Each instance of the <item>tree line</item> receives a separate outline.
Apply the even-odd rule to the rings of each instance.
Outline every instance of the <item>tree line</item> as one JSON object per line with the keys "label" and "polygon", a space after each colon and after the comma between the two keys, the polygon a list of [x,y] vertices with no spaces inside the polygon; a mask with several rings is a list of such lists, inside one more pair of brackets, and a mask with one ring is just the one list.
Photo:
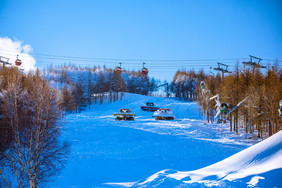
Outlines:
{"label": "tree line", "polygon": [[101,104],[105,102],[112,103],[123,98],[123,92],[135,93],[138,94],[147,95],[152,92],[159,82],[153,78],[149,79],[149,77],[142,75],[141,71],[133,71],[123,70],[121,74],[110,68],[105,67],[78,67],[73,65],[54,66],[50,66],[45,70],[43,72],[43,76],[54,86],[61,89],[61,99],[60,106],[63,111],[70,113],[78,113],[87,107],[90,107],[92,103],[97,104],[95,103]]}
{"label": "tree line", "polygon": [[[231,108],[236,106],[239,102],[248,97],[241,106],[228,115],[227,119],[230,121],[230,131],[234,131],[237,135],[240,129],[247,133],[254,133],[259,138],[264,138],[272,135],[282,129],[282,119],[278,114],[279,102],[282,98],[282,69],[278,67],[278,62],[276,65],[268,68],[265,73],[262,73],[260,69],[256,68],[253,69],[246,67],[241,70],[237,64],[232,74],[227,75],[223,78],[218,74],[215,76],[204,76],[201,81],[205,82],[206,88],[209,92],[211,97],[218,94],[221,102],[224,102],[229,104]],[[210,123],[214,121],[215,111],[215,100],[210,100],[207,104],[204,97],[199,82],[197,84],[198,104],[207,111],[207,119]]]}
{"label": "tree line", "polygon": [[171,84],[171,92],[177,97],[181,100],[188,101],[196,101],[198,97],[198,93],[196,92],[197,86],[197,82],[198,84],[199,80],[203,80],[206,77],[203,70],[200,70],[199,73],[197,73],[193,70],[188,70],[190,71],[184,70],[178,70],[174,76],[173,80]]}

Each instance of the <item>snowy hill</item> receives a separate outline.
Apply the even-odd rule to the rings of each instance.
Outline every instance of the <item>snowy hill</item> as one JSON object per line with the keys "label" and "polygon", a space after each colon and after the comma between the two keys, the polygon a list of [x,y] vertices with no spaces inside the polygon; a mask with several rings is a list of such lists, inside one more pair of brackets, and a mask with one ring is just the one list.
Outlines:
{"label": "snowy hill", "polygon": [[282,186],[282,182],[281,178],[282,172],[282,130],[280,132],[265,140],[232,156],[224,160],[204,168],[197,170],[184,172],[171,170],[163,170],[140,182],[120,184],[119,185],[136,187],[143,186],[141,187],[163,186],[167,187],[172,186],[190,187],[197,186],[215,187],[238,186],[243,186],[254,187],[252,186],[269,187]]}
{"label": "snowy hill", "polygon": [[[112,103],[105,102],[101,105],[93,105],[90,110],[86,110],[81,114],[90,117],[95,117],[95,121],[100,120],[104,122],[107,121],[107,124],[112,124],[117,126],[133,128],[160,134],[170,134],[191,137],[203,140],[228,144],[251,145],[255,142],[251,140],[246,140],[244,133],[237,135],[229,131],[229,124],[222,124],[212,123],[205,125],[202,120],[202,114],[199,110],[199,105],[195,102],[184,102],[176,100],[178,99],[147,96],[136,94],[124,93],[123,99]],[[147,101],[154,102],[156,107],[165,108],[169,108],[175,115],[175,121],[157,121],[152,118],[153,113],[151,112],[142,111],[140,107],[146,104]],[[118,122],[114,120],[112,114],[119,111],[122,108],[129,109],[136,114],[134,122]],[[79,115],[71,115],[70,118],[74,116],[81,116]]]}
{"label": "snowy hill", "polygon": [[[275,167],[268,169],[251,173],[247,171],[255,168],[254,164],[266,165],[275,160],[282,160],[277,155],[281,154],[281,139],[275,135],[269,139],[276,140],[274,145],[267,140],[256,145],[246,150],[242,151],[256,142],[245,139],[245,134],[236,135],[229,132],[229,124],[203,124],[202,117],[195,102],[182,102],[174,99],[154,97],[125,93],[122,100],[111,103],[96,104],[79,114],[69,114],[66,119],[62,139],[71,142],[71,151],[69,160],[66,167],[62,173],[52,185],[52,187],[110,187],[115,186],[130,187],[150,187],[154,186],[169,187],[192,185],[210,186],[211,185],[218,186],[229,181],[233,182],[246,177],[244,184],[252,179],[253,184],[261,177],[254,177],[256,173],[266,179],[258,182],[268,181],[267,177],[281,174],[281,169],[269,171]],[[147,102],[154,102],[156,107],[169,108],[174,112],[176,119],[172,121],[156,121],[152,116],[152,112],[141,111],[140,106]],[[136,115],[134,121],[114,121],[113,113],[118,112],[120,108],[130,108]],[[218,163],[217,162],[225,159],[237,153],[238,156]],[[108,183],[110,182],[131,182],[129,183]],[[162,170],[164,169],[176,169],[174,170]]]}

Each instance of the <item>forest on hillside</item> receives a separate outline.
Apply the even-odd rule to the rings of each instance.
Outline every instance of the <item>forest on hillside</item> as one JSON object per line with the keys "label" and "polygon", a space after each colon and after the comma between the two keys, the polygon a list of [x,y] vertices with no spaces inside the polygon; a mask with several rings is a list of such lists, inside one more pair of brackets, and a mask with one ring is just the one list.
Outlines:
{"label": "forest on hillside", "polygon": [[65,65],[63,66],[55,66],[57,67],[50,66],[45,70],[43,72],[43,77],[50,81],[51,85],[60,89],[62,89],[62,96],[60,106],[64,111],[69,113],[76,112],[80,112],[88,106],[89,108],[92,103],[97,103],[101,104],[106,101],[110,103],[122,99],[123,94],[121,93],[126,92],[147,95],[156,90],[156,88],[161,82],[152,78],[143,75],[141,71],[132,71],[122,70],[122,72],[118,72],[112,69],[105,67],[78,67],[74,65]]}
{"label": "forest on hillside", "polygon": [[[220,101],[228,104],[230,108],[234,107],[241,101],[247,97],[248,99],[239,107],[231,113],[225,119],[230,121],[230,130],[238,134],[239,131],[254,134],[259,138],[265,138],[277,132],[282,129],[281,120],[278,114],[279,102],[282,98],[282,72],[277,63],[275,66],[269,67],[263,74],[260,68],[253,69],[249,67],[239,68],[238,64],[231,74],[227,74],[223,79],[220,74],[214,75],[206,75],[202,69],[198,72],[191,70],[178,70],[175,74],[172,82],[168,84],[168,90],[170,97],[175,97],[180,100],[189,101],[197,101],[203,110],[207,112],[207,122],[219,121],[220,118],[215,119],[216,113],[216,104],[215,100],[205,101],[199,82],[204,81],[210,97],[219,95]],[[69,65],[67,66],[54,67],[50,66],[43,73],[44,77],[59,88],[62,88],[60,105],[63,110],[67,112],[79,112],[92,103],[113,102],[122,98],[122,93],[125,92],[147,95],[151,95],[153,91],[156,91],[158,85],[163,84],[158,80],[142,75],[141,71],[130,71],[124,70],[119,75],[115,70],[104,67],[84,68]]]}
{"label": "forest on hillside", "polygon": [[230,121],[230,131],[234,131],[237,135],[241,131],[252,134],[257,137],[263,139],[270,136],[275,133],[276,133],[282,129],[282,119],[279,115],[278,108],[279,110],[279,102],[282,98],[282,69],[277,65],[267,68],[266,73],[262,73],[260,69],[256,68],[252,69],[247,67],[242,69],[241,70],[237,64],[233,73],[227,75],[223,78],[218,74],[215,76],[212,75],[203,77],[201,81],[204,81],[205,85],[206,93],[203,93],[199,82],[197,85],[198,102],[202,109],[207,112],[207,120],[213,123],[216,112],[216,101],[210,98],[217,95],[220,99],[220,101],[226,103],[229,107],[231,109],[241,102],[243,103],[225,118]]}

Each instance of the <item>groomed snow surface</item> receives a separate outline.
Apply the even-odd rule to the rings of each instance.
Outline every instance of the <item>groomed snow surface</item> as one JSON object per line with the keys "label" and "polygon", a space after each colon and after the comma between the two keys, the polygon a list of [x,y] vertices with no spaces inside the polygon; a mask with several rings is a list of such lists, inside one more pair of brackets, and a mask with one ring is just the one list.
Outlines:
{"label": "groomed snow surface", "polygon": [[[123,99],[114,103],[97,104],[79,114],[69,114],[65,120],[62,139],[71,142],[71,153],[66,167],[50,187],[229,187],[282,187],[282,131],[259,143],[245,138],[245,134],[236,135],[229,131],[229,124],[204,124],[197,104],[193,102],[187,103],[172,99],[145,96],[125,93]],[[144,112],[139,108],[147,102],[154,102],[156,106],[172,110],[176,119],[169,121],[156,121],[152,116],[154,112]],[[136,114],[135,121],[115,121],[112,114],[121,108],[130,108]]]}

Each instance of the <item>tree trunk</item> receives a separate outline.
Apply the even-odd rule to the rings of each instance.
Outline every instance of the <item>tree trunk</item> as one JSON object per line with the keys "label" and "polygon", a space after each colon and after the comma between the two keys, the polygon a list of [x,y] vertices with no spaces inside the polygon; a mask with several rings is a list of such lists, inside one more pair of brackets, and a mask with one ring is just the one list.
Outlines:
{"label": "tree trunk", "polygon": [[272,134],[272,124],[270,120],[269,119],[268,128],[268,136],[270,137]]}
{"label": "tree trunk", "polygon": [[235,133],[238,134],[238,127],[239,121],[238,114],[238,110],[236,110],[236,122],[235,129]]}
{"label": "tree trunk", "polygon": [[230,132],[232,132],[232,124],[233,120],[232,122],[233,118],[233,117],[230,113],[229,117],[230,119]]}
{"label": "tree trunk", "polygon": [[37,188],[37,184],[36,177],[35,175],[31,175],[29,179],[29,188]]}

